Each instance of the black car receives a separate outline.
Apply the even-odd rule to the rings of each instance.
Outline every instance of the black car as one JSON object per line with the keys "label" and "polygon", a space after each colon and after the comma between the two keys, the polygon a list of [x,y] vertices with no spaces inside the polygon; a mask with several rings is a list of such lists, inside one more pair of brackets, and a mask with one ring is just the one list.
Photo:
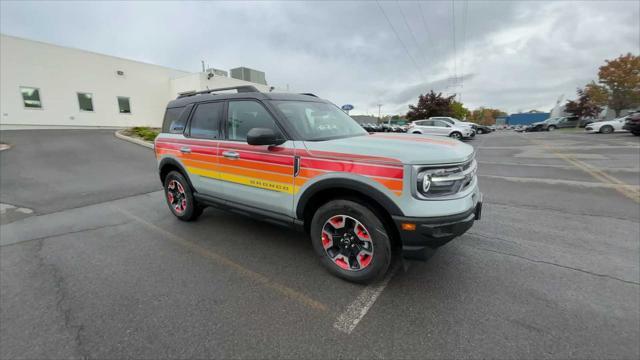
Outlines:
{"label": "black car", "polygon": [[634,112],[628,116],[623,127],[624,130],[626,130],[630,131],[633,135],[638,136],[640,136],[640,112]]}
{"label": "black car", "polygon": [[478,134],[487,134],[493,131],[493,129],[487,126],[483,125],[476,125],[475,127],[477,135]]}

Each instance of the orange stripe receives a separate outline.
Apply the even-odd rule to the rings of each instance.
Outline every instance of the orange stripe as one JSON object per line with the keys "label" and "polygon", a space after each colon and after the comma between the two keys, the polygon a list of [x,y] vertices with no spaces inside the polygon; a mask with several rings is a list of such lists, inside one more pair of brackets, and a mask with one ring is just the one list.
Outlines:
{"label": "orange stripe", "polygon": [[292,175],[283,175],[258,171],[249,169],[235,168],[227,166],[221,165],[218,170],[225,173],[257,178],[264,180],[279,182],[283,183],[288,184],[292,183]]}
{"label": "orange stripe", "polygon": [[395,191],[402,191],[402,187],[403,185],[402,180],[393,180],[381,178],[371,177],[370,178],[380,183],[386,187],[390,190]]}
{"label": "orange stripe", "polygon": [[182,161],[185,166],[199,168],[214,171],[219,171],[218,167],[215,163],[211,162],[202,162],[189,159],[183,159]]}
{"label": "orange stripe", "polygon": [[298,175],[302,177],[311,178],[327,173],[326,171],[314,170],[312,169],[302,168],[299,173]]}

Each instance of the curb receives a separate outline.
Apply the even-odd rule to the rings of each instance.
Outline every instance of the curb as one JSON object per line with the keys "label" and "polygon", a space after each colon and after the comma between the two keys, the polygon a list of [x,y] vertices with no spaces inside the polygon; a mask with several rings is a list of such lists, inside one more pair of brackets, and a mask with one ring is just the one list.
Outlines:
{"label": "curb", "polygon": [[147,142],[143,140],[125,135],[120,132],[124,130],[119,130],[115,132],[114,133],[115,137],[133,143],[153,150],[154,148],[154,144],[152,143]]}

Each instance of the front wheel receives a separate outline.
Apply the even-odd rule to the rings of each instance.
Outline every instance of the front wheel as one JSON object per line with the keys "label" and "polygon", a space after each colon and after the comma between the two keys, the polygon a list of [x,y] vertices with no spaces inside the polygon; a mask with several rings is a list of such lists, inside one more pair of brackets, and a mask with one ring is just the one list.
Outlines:
{"label": "front wheel", "polygon": [[384,275],[388,270],[391,260],[391,253],[390,240],[383,224],[376,214],[361,204],[348,200],[333,200],[320,207],[313,216],[311,227],[311,238],[313,246],[323,265],[333,274],[346,280],[361,283],[368,283]]}
{"label": "front wheel", "polygon": [[188,182],[182,174],[176,171],[172,171],[165,177],[164,186],[165,197],[168,205],[173,214],[179,219],[185,221],[189,221],[196,220],[202,213],[203,207],[196,203],[192,190]]}
{"label": "front wheel", "polygon": [[462,140],[462,134],[458,132],[452,132],[449,136],[452,138],[459,140]]}
{"label": "front wheel", "polygon": [[600,128],[600,133],[607,134],[612,133],[614,130],[612,126],[607,125]]}
{"label": "front wheel", "polygon": [[547,129],[547,131],[553,131],[557,128],[553,125],[550,125]]}

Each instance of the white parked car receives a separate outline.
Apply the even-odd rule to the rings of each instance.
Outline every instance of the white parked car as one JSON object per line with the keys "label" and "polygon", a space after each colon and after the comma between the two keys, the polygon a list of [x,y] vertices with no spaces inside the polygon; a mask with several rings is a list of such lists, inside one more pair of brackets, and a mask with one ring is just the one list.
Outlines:
{"label": "white parked car", "polygon": [[446,136],[460,140],[464,138],[468,138],[472,136],[473,130],[469,127],[462,127],[451,124],[443,120],[434,120],[430,119],[428,120],[420,120],[412,122],[409,126],[407,133],[414,134],[422,134],[442,136]]}
{"label": "white parked car", "polygon": [[471,129],[471,133],[470,137],[474,137],[476,134],[476,130],[477,124],[470,122],[466,122],[450,117],[430,117],[429,120],[441,120],[458,127],[468,127]]}
{"label": "white parked car", "polygon": [[623,128],[627,116],[607,121],[602,121],[594,122],[589,124],[585,127],[585,131],[589,133],[611,133],[615,131],[618,132],[627,132]]}

